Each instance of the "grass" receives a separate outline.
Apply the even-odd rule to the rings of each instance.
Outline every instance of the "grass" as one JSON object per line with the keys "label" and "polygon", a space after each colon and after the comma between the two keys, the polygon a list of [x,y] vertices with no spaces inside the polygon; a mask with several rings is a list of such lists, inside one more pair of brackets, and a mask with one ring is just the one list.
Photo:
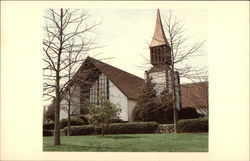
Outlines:
{"label": "grass", "polygon": [[68,151],[103,152],[208,152],[208,133],[181,133],[179,134],[137,134],[111,135],[107,135],[103,138],[98,135],[80,136],[61,136],[61,145],[53,146],[53,137],[43,137],[43,151]]}

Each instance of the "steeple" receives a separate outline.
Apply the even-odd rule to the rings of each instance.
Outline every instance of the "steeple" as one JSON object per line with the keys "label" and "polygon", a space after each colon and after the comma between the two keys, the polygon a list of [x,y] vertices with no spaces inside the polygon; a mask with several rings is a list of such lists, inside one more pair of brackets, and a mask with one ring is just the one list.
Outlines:
{"label": "steeple", "polygon": [[150,49],[150,60],[153,67],[160,68],[166,68],[163,66],[167,65],[170,65],[171,63],[171,49],[167,41],[163,28],[161,20],[160,13],[159,9],[157,9],[157,14],[155,30],[153,38],[151,43],[149,47]]}
{"label": "steeple", "polygon": [[158,8],[157,10],[157,14],[156,23],[155,30],[153,38],[149,47],[151,47],[163,45],[168,45],[169,47],[169,45],[165,36],[165,35],[162,24],[161,19],[160,12]]}

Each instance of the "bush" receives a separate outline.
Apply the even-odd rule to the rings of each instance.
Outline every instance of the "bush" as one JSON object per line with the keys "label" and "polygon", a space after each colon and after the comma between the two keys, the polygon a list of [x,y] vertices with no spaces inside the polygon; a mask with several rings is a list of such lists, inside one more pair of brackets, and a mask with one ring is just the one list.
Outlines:
{"label": "bush", "polygon": [[[177,128],[179,133],[188,132],[208,132],[208,120],[207,118],[204,118],[200,119],[191,119],[181,120],[177,122]],[[170,133],[174,132],[174,125],[172,124],[163,124],[159,125],[159,132],[162,133]]]}
{"label": "bush", "polygon": [[[195,108],[189,107],[185,107],[187,108],[181,108],[181,109],[178,113],[178,118],[179,120],[184,119],[190,119],[199,118],[199,114],[197,112]],[[165,124],[172,124],[174,123],[173,112],[173,108],[168,108],[166,112],[164,113],[163,111],[161,115],[165,117],[165,119],[162,119],[162,121],[158,123]]]}
{"label": "bush", "polygon": [[[84,125],[88,123],[84,121],[80,118],[75,117],[71,117],[70,124],[71,126]],[[50,130],[54,130],[54,123],[47,123],[43,124],[43,129]],[[68,125],[68,118],[64,118],[66,119],[62,119],[60,122],[60,128],[62,129]]]}
{"label": "bush", "polygon": [[82,121],[83,119],[84,124],[82,125],[88,125],[89,123],[88,124],[88,119],[86,115],[82,116],[77,117],[80,118]]}
{"label": "bush", "polygon": [[101,97],[97,100],[102,103],[99,105],[93,105],[89,107],[89,113],[87,116],[90,123],[96,126],[101,128],[102,130],[102,136],[104,136],[106,130],[109,126],[112,120],[120,119],[119,118],[119,116],[121,112],[121,108],[119,107],[115,104],[111,102],[103,97]]}
{"label": "bush", "polygon": [[53,130],[49,130],[43,129],[43,136],[53,136]]}
{"label": "bush", "polygon": [[[84,125],[85,124],[83,120],[79,118],[75,117],[71,117],[70,120],[70,126]],[[62,119],[60,122],[60,128],[62,129],[68,125],[68,118],[64,118],[66,119]]]}
{"label": "bush", "polygon": [[166,114],[166,118],[165,122],[162,123],[170,124],[174,123],[173,110],[173,108],[169,108],[168,110],[167,108]]}
{"label": "bush", "polygon": [[199,115],[195,108],[189,107],[185,107],[187,108],[181,108],[180,112],[179,113],[179,119],[186,119],[199,118]]}
{"label": "bush", "polygon": [[107,129],[106,133],[109,134],[133,134],[150,133],[154,133],[158,130],[159,126],[160,125],[156,122],[133,122],[129,123],[117,123],[111,124],[109,128]]}
{"label": "bush", "polygon": [[208,119],[206,118],[202,118],[204,119],[190,119],[182,120],[178,121],[177,125],[178,129],[178,132],[208,132]]}
{"label": "bush", "polygon": [[121,119],[113,119],[109,122],[112,123],[128,123],[128,121],[124,121]]}
{"label": "bush", "polygon": [[85,115],[89,113],[89,107],[88,109],[89,104],[85,104],[87,105],[81,107],[80,109],[80,113],[83,115]]}
{"label": "bush", "polygon": [[54,123],[47,123],[43,124],[43,129],[48,130],[54,130]]}
{"label": "bush", "polygon": [[159,132],[162,133],[173,133],[174,131],[174,125],[172,124],[160,124],[159,127]]}
{"label": "bush", "polygon": [[[96,132],[96,131],[93,125],[84,125],[82,126],[71,126],[71,136],[76,135],[88,135],[95,134]],[[67,131],[68,127],[65,127],[63,130],[63,134],[66,135],[67,135]]]}
{"label": "bush", "polygon": [[[105,134],[133,134],[150,133],[154,133],[158,130],[159,126],[159,124],[155,122],[132,122],[130,123],[116,123],[110,124],[110,125],[106,130]],[[84,135],[101,134],[101,128],[96,128],[92,125],[85,125],[83,126],[72,126],[71,129],[71,135]],[[66,136],[67,134],[67,128],[66,126],[63,130],[63,132]]]}

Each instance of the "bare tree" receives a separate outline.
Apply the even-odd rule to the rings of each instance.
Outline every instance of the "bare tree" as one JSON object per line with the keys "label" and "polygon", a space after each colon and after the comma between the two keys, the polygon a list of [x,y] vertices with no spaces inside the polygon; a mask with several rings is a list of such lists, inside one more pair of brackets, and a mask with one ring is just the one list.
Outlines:
{"label": "bare tree", "polygon": [[167,39],[170,46],[171,52],[171,62],[169,67],[171,80],[171,93],[173,101],[174,117],[174,130],[175,134],[177,131],[177,127],[178,115],[177,117],[176,99],[177,95],[176,94],[176,89],[180,89],[177,86],[176,81],[175,72],[178,72],[180,77],[188,77],[190,73],[191,72],[195,71],[199,71],[201,69],[195,69],[191,66],[185,65],[186,66],[180,65],[177,64],[183,63],[186,60],[198,55],[197,54],[203,45],[205,41],[201,42],[197,42],[191,45],[186,46],[188,45],[186,43],[188,39],[185,36],[183,28],[183,24],[182,26],[179,21],[177,21],[176,17],[173,17],[172,12],[171,10],[168,17],[167,15],[164,19],[164,27]]}
{"label": "bare tree", "polygon": [[96,23],[88,25],[86,20],[88,19],[87,11],[85,10],[76,9],[72,10],[68,9],[49,9],[45,11],[45,20],[43,46],[45,67],[43,68],[44,72],[43,94],[46,100],[50,100],[54,98],[53,102],[55,110],[55,117],[54,124],[55,122],[54,135],[54,145],[60,145],[60,127],[59,123],[60,113],[60,103],[62,99],[62,95],[66,87],[68,87],[71,82],[71,79],[68,79],[70,74],[65,70],[70,67],[71,69],[76,68],[78,64],[84,60],[84,57],[94,43],[92,39],[87,39],[87,33],[92,32],[98,24]]}
{"label": "bare tree", "polygon": [[68,122],[67,126],[68,126],[67,130],[68,130],[67,134],[69,137],[71,133],[70,128],[71,115],[72,109],[71,110],[72,104],[75,104],[72,99],[72,96],[76,90],[76,85],[72,85],[76,82],[71,78],[75,75],[77,67],[76,69],[75,66],[79,66],[82,62],[84,60],[83,58],[79,59],[79,62],[81,63],[75,62],[73,62],[72,57],[72,53],[74,57],[74,53],[77,52],[79,52],[83,49],[79,49],[75,51],[74,51],[75,43],[75,39],[74,39],[70,42],[69,43],[69,47],[68,54],[66,57],[67,61],[65,62],[68,64],[68,68],[65,69],[67,74],[67,82],[69,82],[68,84],[68,88],[65,89],[64,94],[63,99],[65,99],[67,103],[64,105],[67,106],[63,109],[67,112],[68,119],[67,123]]}

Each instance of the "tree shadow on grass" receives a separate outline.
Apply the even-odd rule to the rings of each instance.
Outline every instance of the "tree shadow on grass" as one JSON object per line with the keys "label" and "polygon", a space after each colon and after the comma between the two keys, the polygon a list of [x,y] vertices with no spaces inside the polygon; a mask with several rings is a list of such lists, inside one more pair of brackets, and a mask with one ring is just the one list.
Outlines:
{"label": "tree shadow on grass", "polygon": [[106,139],[105,138],[120,139],[130,139],[143,138],[140,136],[124,136],[119,135],[115,136],[105,136],[102,138]]}
{"label": "tree shadow on grass", "polygon": [[117,147],[103,146],[98,144],[98,143],[94,144],[90,144],[89,146],[83,145],[78,145],[66,144],[60,145],[60,148],[52,150],[53,151],[72,151],[70,152],[79,151],[84,151],[95,152],[110,151],[108,152],[116,151],[123,148]]}

